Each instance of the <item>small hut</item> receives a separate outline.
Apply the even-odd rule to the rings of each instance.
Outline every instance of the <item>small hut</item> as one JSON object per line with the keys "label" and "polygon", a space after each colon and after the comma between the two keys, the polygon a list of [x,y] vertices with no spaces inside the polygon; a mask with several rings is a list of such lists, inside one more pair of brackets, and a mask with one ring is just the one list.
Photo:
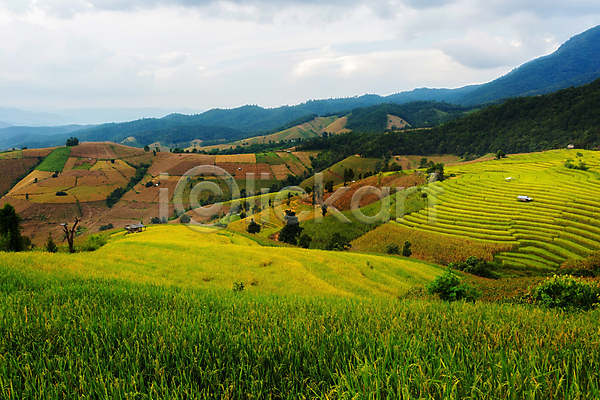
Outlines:
{"label": "small hut", "polygon": [[137,233],[146,230],[146,226],[142,223],[136,223],[138,224],[133,224],[125,226],[125,231],[126,229],[127,233]]}

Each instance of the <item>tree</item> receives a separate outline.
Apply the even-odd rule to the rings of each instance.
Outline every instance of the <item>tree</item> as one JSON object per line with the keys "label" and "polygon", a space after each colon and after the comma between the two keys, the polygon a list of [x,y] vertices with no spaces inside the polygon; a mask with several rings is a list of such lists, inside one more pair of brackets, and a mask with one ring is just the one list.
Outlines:
{"label": "tree", "polygon": [[350,245],[350,241],[345,237],[340,234],[339,232],[335,232],[331,237],[326,247],[326,250],[333,250],[342,251],[348,249]]}
{"label": "tree", "polygon": [[502,150],[498,150],[496,154],[496,159],[500,159],[505,157],[506,155]]}
{"label": "tree", "polygon": [[2,209],[0,209],[0,250],[14,252],[19,252],[24,250],[24,243],[20,231],[21,229],[20,224],[22,219],[10,203],[6,203]]}
{"label": "tree", "polygon": [[406,257],[410,257],[412,253],[411,246],[411,242],[405,240],[402,251],[402,256]]}
{"label": "tree", "polygon": [[278,240],[289,244],[296,245],[297,243],[298,237],[304,229],[300,227],[298,219],[294,211],[289,210],[285,210],[286,214],[284,218],[285,224],[278,236]]}
{"label": "tree", "polygon": [[78,138],[74,137],[70,137],[66,142],[66,146],[71,147],[76,146],[80,143],[79,142]]}
{"label": "tree", "polygon": [[74,237],[76,230],[76,228],[81,219],[77,217],[75,218],[75,222],[72,227],[70,229],[67,223],[62,223],[61,225],[65,233],[69,248],[70,253],[75,253],[74,242]]}
{"label": "tree", "polygon": [[436,164],[430,165],[426,172],[429,174],[435,173],[436,175],[437,181],[442,181],[445,179],[444,172],[444,165],[443,163],[440,163]]}
{"label": "tree", "polygon": [[186,214],[182,214],[179,219],[181,223],[185,224],[189,224],[191,221],[191,220],[190,216]]}
{"label": "tree", "polygon": [[304,233],[299,237],[298,242],[298,244],[300,247],[308,249],[310,246],[311,241],[312,243],[312,237],[309,235],[305,233]]}
{"label": "tree", "polygon": [[334,182],[333,180],[328,180],[324,185],[324,189],[328,192],[330,193],[333,192]]}
{"label": "tree", "polygon": [[145,145],[144,147],[144,151],[149,152],[150,149],[148,145]]}
{"label": "tree", "polygon": [[428,159],[426,157],[422,157],[420,161],[420,165],[419,163],[420,168],[426,168],[428,163]]}
{"label": "tree", "polygon": [[58,246],[54,243],[51,232],[49,233],[45,247],[47,252],[54,253],[56,253],[58,250]]}
{"label": "tree", "polygon": [[260,233],[261,229],[261,225],[255,222],[253,217],[247,227],[247,232],[253,234]]}

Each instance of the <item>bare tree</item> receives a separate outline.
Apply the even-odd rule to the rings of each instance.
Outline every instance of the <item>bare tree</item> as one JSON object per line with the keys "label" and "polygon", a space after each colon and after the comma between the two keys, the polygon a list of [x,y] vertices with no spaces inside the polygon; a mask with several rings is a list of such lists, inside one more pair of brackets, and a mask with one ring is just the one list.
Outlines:
{"label": "bare tree", "polygon": [[61,225],[66,235],[66,238],[68,242],[69,248],[70,253],[75,253],[74,242],[74,237],[76,230],[76,228],[81,219],[77,217],[75,218],[75,222],[72,227],[70,229],[67,223],[62,223]]}

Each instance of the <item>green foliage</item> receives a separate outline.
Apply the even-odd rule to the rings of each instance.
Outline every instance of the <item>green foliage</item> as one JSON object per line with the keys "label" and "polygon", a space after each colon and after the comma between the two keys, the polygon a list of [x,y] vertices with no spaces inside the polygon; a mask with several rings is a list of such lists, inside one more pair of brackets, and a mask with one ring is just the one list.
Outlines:
{"label": "green foliage", "polygon": [[189,215],[184,213],[179,218],[180,222],[184,224],[189,224],[191,221],[191,219]]}
{"label": "green foliage", "polygon": [[333,192],[334,185],[334,181],[332,180],[328,180],[324,185],[324,189],[325,191],[330,193]]}
{"label": "green foliage", "polygon": [[13,206],[9,203],[5,203],[3,207],[0,210],[0,251],[19,252],[25,250],[23,239],[21,235],[21,228],[20,224],[22,219]]}
{"label": "green foliage", "polygon": [[152,217],[151,219],[151,223],[154,224],[163,224],[167,222],[166,220],[162,220],[158,217]]}
{"label": "green foliage", "polygon": [[62,171],[66,162],[67,162],[71,149],[71,147],[59,147],[47,156],[43,160],[36,169],[40,171],[53,172]]}
{"label": "green foliage", "polygon": [[338,232],[334,232],[327,244],[326,250],[333,251],[342,251],[347,250],[350,246],[350,239]]}
{"label": "green foliage", "polygon": [[394,243],[388,243],[385,248],[385,252],[386,254],[395,255],[399,255],[400,253],[400,248],[398,244]]}
{"label": "green foliage", "polygon": [[255,222],[253,218],[249,224],[248,224],[247,228],[247,232],[253,234],[260,233],[261,229],[261,225]]}
{"label": "green foliage", "polygon": [[77,146],[79,143],[79,142],[78,138],[74,137],[70,137],[66,142],[66,146],[69,147]]}
{"label": "green foliage", "polygon": [[55,196],[66,196],[69,194],[63,191],[59,191],[55,193]]}
{"label": "green foliage", "polygon": [[458,270],[474,275],[486,278],[495,279],[499,278],[498,274],[493,271],[495,268],[494,264],[482,259],[479,259],[475,256],[469,256],[464,262],[454,263],[450,263],[449,266],[452,269]]}
{"label": "green foliage", "polygon": [[498,150],[496,154],[496,159],[501,159],[505,157],[506,157],[506,155],[502,150]]}
{"label": "green foliage", "polygon": [[237,283],[238,282],[234,282],[233,291],[236,292],[242,292],[245,288],[245,286],[243,282]]}
{"label": "green foliage", "polygon": [[299,238],[298,241],[299,248],[300,247],[308,249],[309,248],[312,241],[312,237],[306,233],[302,233]]}
{"label": "green foliage", "polygon": [[279,241],[293,245],[298,245],[298,238],[301,233],[303,229],[300,225],[296,223],[297,224],[287,224],[283,227],[279,233],[278,239]]}
{"label": "green foliage", "polygon": [[147,182],[146,182],[145,186],[146,188],[153,187],[154,185],[153,181],[149,181]]}
{"label": "green foliage", "polygon": [[53,240],[52,235],[53,234],[49,233],[45,246],[46,251],[50,253],[55,253],[58,251],[58,247]]}
{"label": "green foliage", "polygon": [[426,286],[427,290],[429,293],[438,295],[441,300],[450,301],[456,301],[460,300],[471,301],[475,301],[481,294],[473,287],[464,282],[455,274],[450,269],[443,275],[437,276],[433,281]]}
{"label": "green foliage", "polygon": [[99,230],[102,231],[109,230],[114,228],[114,225],[112,223],[108,223],[108,224],[99,226]]}
{"label": "green foliage", "polygon": [[403,247],[402,252],[402,256],[406,257],[410,257],[412,255],[411,244],[409,241],[405,241]]}
{"label": "green foliage", "polygon": [[106,236],[96,235],[90,235],[87,239],[83,244],[79,246],[79,250],[85,252],[90,252],[98,250],[101,247],[107,244],[108,240],[107,240]]}
{"label": "green foliage", "polygon": [[589,169],[584,161],[580,160],[578,165],[572,163],[572,160],[568,159],[570,160],[565,161],[564,166],[565,168],[586,171]]}
{"label": "green foliage", "polygon": [[595,282],[591,281],[587,281],[567,275],[560,276],[556,275],[547,279],[533,289],[531,293],[531,297],[534,303],[551,308],[558,308],[568,310],[589,310],[595,308],[600,302],[600,286]]}

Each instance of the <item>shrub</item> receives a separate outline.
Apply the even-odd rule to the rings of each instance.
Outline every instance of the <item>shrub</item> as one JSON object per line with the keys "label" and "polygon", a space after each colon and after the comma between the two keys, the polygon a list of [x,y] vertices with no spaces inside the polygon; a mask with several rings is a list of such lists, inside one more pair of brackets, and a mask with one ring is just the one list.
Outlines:
{"label": "shrub", "polygon": [[308,249],[310,246],[311,241],[312,243],[312,237],[309,235],[305,233],[304,233],[299,237],[298,242],[298,244],[300,247]]}
{"label": "shrub", "polygon": [[350,241],[339,233],[335,232],[331,237],[326,247],[326,250],[331,250],[342,251],[348,249],[350,245]]}
{"label": "shrub", "polygon": [[253,218],[249,224],[248,224],[247,228],[247,232],[253,234],[260,233],[261,227],[261,225],[255,222]]}
{"label": "shrub", "polygon": [[108,225],[101,225],[99,228],[100,232],[101,231],[109,230],[114,228],[114,225],[111,223],[106,224]]}
{"label": "shrub", "polygon": [[441,300],[450,301],[462,300],[469,301],[475,301],[481,294],[473,287],[464,282],[456,275],[452,271],[448,270],[444,275],[437,276],[433,281],[426,286],[427,291],[431,294],[436,294]]}
{"label": "shrub", "polygon": [[458,270],[474,275],[486,278],[495,279],[500,277],[493,271],[494,267],[494,264],[482,259],[481,260],[474,256],[469,256],[464,262],[450,263],[449,266],[452,269]]}
{"label": "shrub", "polygon": [[148,188],[154,186],[154,183],[152,181],[148,181],[147,183],[146,181],[145,187]]}
{"label": "shrub", "polygon": [[410,257],[412,253],[411,247],[411,243],[409,241],[405,241],[403,247],[402,252],[402,256],[406,257]]}
{"label": "shrub", "polygon": [[59,196],[67,196],[68,194],[66,192],[62,191],[59,191],[54,195]]}
{"label": "shrub", "polygon": [[191,222],[191,218],[186,214],[182,214],[179,219],[181,223],[185,224],[189,224]]}
{"label": "shrub", "polygon": [[550,308],[557,308],[567,310],[572,310],[576,309],[585,310],[589,310],[595,308],[600,302],[600,287],[596,283],[565,275],[555,275],[551,278],[548,278],[532,290],[531,295],[532,301],[537,304]]}
{"label": "shrub", "polygon": [[91,235],[84,244],[80,246],[80,251],[84,251],[89,252],[94,251],[107,244],[108,241],[106,237],[97,235]]}
{"label": "shrub", "polygon": [[400,253],[400,249],[398,245],[399,244],[393,243],[388,243],[385,248],[385,253],[387,254],[394,255],[399,255]]}
{"label": "shrub", "polygon": [[49,233],[45,247],[47,252],[54,253],[56,253],[58,250],[58,246],[54,243],[51,232]]}

